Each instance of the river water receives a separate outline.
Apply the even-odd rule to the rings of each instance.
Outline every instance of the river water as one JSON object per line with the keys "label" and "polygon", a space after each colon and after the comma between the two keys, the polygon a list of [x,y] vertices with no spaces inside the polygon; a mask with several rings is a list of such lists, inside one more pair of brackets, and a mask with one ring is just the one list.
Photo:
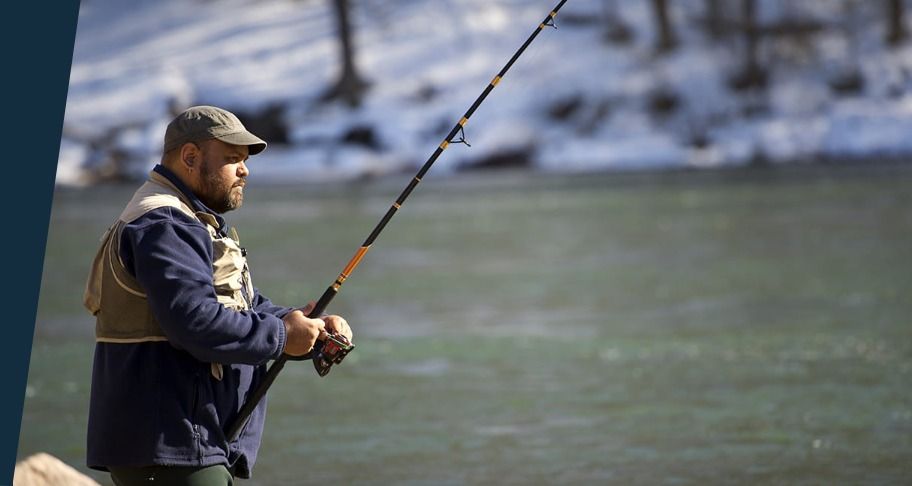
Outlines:
{"label": "river water", "polygon": [[[491,172],[426,179],[400,211],[342,289],[331,310],[346,316],[355,330],[358,348],[326,378],[318,378],[308,363],[289,363],[272,390],[264,442],[251,484],[746,484],[909,484],[912,475],[912,167],[816,168],[681,173],[551,176]],[[83,280],[100,235],[130,196],[131,186],[56,191],[19,447],[20,458],[39,450],[50,452],[83,471],[86,414],[93,341],[91,320],[80,308]],[[276,302],[294,306],[316,297],[330,284],[411,176],[407,175],[347,184],[289,186],[259,185],[252,176],[243,208],[227,216],[249,250],[255,285]],[[105,485],[107,476],[88,472]]]}

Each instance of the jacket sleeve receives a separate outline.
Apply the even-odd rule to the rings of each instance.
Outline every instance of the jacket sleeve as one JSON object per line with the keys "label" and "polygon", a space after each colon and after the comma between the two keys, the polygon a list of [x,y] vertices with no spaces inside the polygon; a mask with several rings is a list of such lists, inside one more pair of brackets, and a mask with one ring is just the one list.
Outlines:
{"label": "jacket sleeve", "polygon": [[293,308],[280,306],[274,304],[266,297],[261,294],[257,288],[255,288],[255,294],[252,301],[253,305],[252,305],[254,312],[271,314],[283,319],[287,314],[293,310]]}
{"label": "jacket sleeve", "polygon": [[260,304],[252,310],[240,312],[223,306],[217,299],[212,274],[212,244],[207,230],[201,223],[173,208],[165,207],[149,212],[141,218],[125,226],[121,242],[121,255],[126,268],[133,270],[135,277],[145,290],[152,312],[171,344],[190,353],[197,359],[205,362],[259,364],[280,356],[284,348],[286,337],[284,323],[275,313],[282,310],[258,296]]}

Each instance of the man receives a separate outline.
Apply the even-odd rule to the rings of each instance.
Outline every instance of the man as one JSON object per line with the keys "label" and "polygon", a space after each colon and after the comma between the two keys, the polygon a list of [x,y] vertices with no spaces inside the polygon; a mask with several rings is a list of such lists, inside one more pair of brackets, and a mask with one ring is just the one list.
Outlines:
{"label": "man", "polygon": [[220,214],[241,207],[247,172],[247,158],[266,149],[266,143],[246,130],[236,116],[220,108],[197,105],[180,114],[167,126],[162,160],[103,237],[86,285],[85,305],[96,317],[96,343],[89,414],[87,460],[89,467],[109,471],[115,484],[230,485],[234,476],[249,479],[264,427],[266,400],[261,402],[236,441],[229,443],[224,432],[266,372],[266,363],[286,353],[292,357],[305,354],[328,333],[338,332],[350,339],[352,332],[343,317],[329,315],[316,320],[305,317],[310,308],[296,309],[274,305],[253,286],[245,256],[234,229],[229,230]]}

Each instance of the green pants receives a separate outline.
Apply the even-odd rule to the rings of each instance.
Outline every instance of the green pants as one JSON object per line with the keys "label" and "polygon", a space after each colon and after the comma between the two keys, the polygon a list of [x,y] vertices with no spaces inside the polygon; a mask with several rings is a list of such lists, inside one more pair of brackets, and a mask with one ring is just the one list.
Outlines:
{"label": "green pants", "polygon": [[159,466],[132,468],[110,467],[110,471],[113,482],[117,486],[233,486],[233,476],[223,464],[205,467],[187,467]]}

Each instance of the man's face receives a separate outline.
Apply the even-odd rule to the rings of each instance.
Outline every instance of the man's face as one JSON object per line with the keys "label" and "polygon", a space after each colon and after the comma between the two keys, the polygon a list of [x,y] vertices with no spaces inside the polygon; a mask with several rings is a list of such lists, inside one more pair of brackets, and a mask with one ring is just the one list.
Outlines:
{"label": "man's face", "polygon": [[249,174],[245,162],[248,158],[249,150],[248,146],[241,146],[231,145],[214,139],[199,143],[202,158],[202,162],[199,167],[199,174],[197,195],[206,206],[220,214],[240,207],[243,201],[243,190],[246,183],[245,177]]}

